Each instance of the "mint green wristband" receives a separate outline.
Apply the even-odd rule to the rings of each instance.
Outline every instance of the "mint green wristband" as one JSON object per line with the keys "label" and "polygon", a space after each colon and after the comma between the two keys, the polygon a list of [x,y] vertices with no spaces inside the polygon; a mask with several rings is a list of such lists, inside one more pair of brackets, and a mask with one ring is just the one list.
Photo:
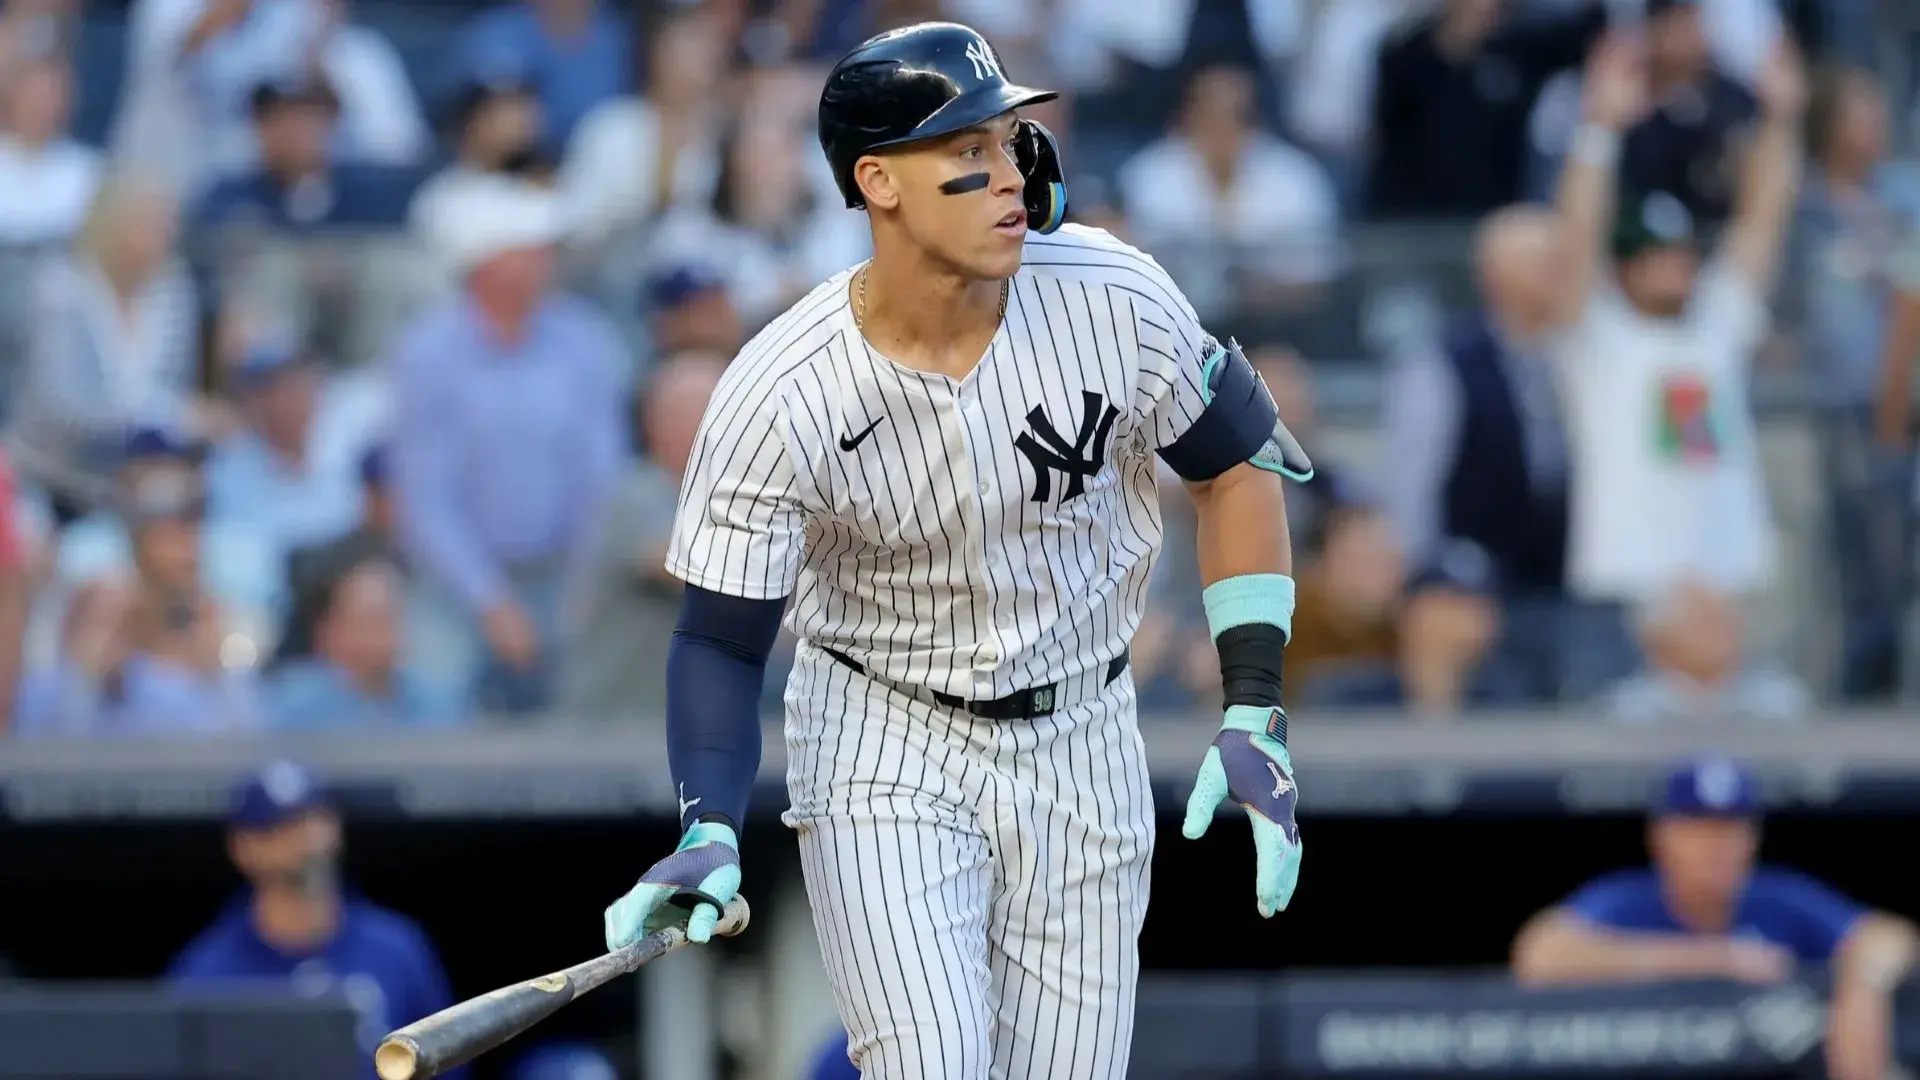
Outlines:
{"label": "mint green wristband", "polygon": [[1295,598],[1295,582],[1286,574],[1268,573],[1241,575],[1224,579],[1204,589],[1203,602],[1211,637],[1217,640],[1223,632],[1243,625],[1262,624],[1278,626],[1290,640]]}

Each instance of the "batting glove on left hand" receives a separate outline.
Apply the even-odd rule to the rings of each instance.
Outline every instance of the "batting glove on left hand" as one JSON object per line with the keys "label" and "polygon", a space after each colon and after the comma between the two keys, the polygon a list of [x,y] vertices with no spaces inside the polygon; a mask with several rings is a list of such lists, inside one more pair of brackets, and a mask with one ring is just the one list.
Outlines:
{"label": "batting glove on left hand", "polygon": [[1194,840],[1205,834],[1221,801],[1228,798],[1244,808],[1251,823],[1256,852],[1256,901],[1262,918],[1286,908],[1296,887],[1303,847],[1295,818],[1297,792],[1288,748],[1267,731],[1276,709],[1239,705],[1227,708],[1223,724],[1206,755],[1188,803],[1182,834]]}
{"label": "batting glove on left hand", "polygon": [[715,821],[699,821],[687,830],[674,853],[645,871],[634,888],[605,910],[604,920],[607,949],[615,951],[657,930],[677,924],[683,913],[675,910],[674,900],[693,904],[686,926],[687,939],[700,944],[710,940],[725,905],[736,896],[742,879],[735,833],[728,825]]}

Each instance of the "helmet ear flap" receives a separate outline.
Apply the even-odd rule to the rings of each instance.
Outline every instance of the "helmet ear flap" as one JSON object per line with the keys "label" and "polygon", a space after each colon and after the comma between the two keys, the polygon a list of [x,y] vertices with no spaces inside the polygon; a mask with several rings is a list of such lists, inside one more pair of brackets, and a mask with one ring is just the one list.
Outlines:
{"label": "helmet ear flap", "polygon": [[1023,199],[1031,230],[1044,234],[1053,233],[1064,222],[1069,205],[1057,141],[1045,126],[1034,120],[1023,119],[1018,121],[1015,144],[1017,162],[1026,179]]}

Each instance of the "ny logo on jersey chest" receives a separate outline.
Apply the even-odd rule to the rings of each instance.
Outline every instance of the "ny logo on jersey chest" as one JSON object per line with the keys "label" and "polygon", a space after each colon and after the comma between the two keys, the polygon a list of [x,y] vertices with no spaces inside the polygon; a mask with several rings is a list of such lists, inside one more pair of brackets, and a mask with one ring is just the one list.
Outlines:
{"label": "ny logo on jersey chest", "polygon": [[1061,500],[1062,504],[1084,494],[1087,480],[1098,473],[1105,460],[1109,437],[1119,411],[1100,394],[1082,390],[1083,414],[1074,440],[1070,444],[1058,432],[1038,405],[1027,414],[1030,429],[1015,440],[1015,448],[1028,459],[1037,476],[1031,502],[1046,502],[1051,497],[1053,472],[1059,472],[1066,478]]}

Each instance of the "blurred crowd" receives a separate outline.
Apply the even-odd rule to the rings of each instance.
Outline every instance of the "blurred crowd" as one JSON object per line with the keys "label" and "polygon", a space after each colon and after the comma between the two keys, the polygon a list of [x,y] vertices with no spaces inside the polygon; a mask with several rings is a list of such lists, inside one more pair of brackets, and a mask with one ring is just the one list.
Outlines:
{"label": "blurred crowd", "polygon": [[[1749,602],[1775,574],[1765,505],[1703,515],[1719,532],[1672,531],[1679,571],[1628,587],[1582,576],[1590,469],[1607,454],[1654,455],[1737,489],[1758,478],[1748,371],[1772,363],[1809,374],[1843,655],[1815,684],[1853,702],[1899,694],[1913,571],[1913,365],[1920,348],[1920,188],[1895,158],[1912,116],[1907,27],[1866,0],[1778,5],[1772,0],[673,0],[517,0],[485,8],[391,0],[5,0],[0,9],[0,443],[0,694],[18,736],[455,726],[483,715],[657,716],[677,587],[662,567],[682,467],[717,377],[746,338],[819,280],[867,256],[865,218],[843,208],[812,135],[824,67],[872,31],[944,16],[982,28],[1021,81],[1068,91],[1036,112],[1063,138],[1076,220],[1114,230],[1166,263],[1212,328],[1247,343],[1289,423],[1326,467],[1291,496],[1301,592],[1288,683],[1298,705],[1456,709],[1588,702],[1641,721],[1719,710],[1785,721],[1806,714],[1810,690],[1751,629]],[[1707,386],[1624,384],[1575,395],[1554,373],[1555,285],[1570,275],[1563,227],[1522,207],[1553,202],[1592,122],[1591,58],[1609,27],[1633,29],[1637,109],[1615,147],[1618,219],[1605,222],[1614,256],[1702,253],[1767,189],[1786,193],[1780,282],[1764,288],[1774,329],[1717,335],[1740,355]],[[1189,708],[1217,691],[1181,498],[1170,485],[1168,550],[1134,657],[1147,708]],[[1317,443],[1316,371],[1384,359],[1375,456]],[[1763,185],[1746,166],[1776,111],[1764,86],[1784,40],[1798,43],[1808,100],[1792,107],[1796,161]],[[1657,467],[1605,482],[1612,504],[1650,506]],[[1606,414],[1594,402],[1658,399],[1657,418]],[[1678,304],[1716,280],[1693,260],[1676,283]],[[1658,316],[1660,291],[1621,280],[1635,311]],[[1690,558],[1698,550],[1736,553],[1732,578]],[[1617,420],[1617,448],[1591,437]]]}

